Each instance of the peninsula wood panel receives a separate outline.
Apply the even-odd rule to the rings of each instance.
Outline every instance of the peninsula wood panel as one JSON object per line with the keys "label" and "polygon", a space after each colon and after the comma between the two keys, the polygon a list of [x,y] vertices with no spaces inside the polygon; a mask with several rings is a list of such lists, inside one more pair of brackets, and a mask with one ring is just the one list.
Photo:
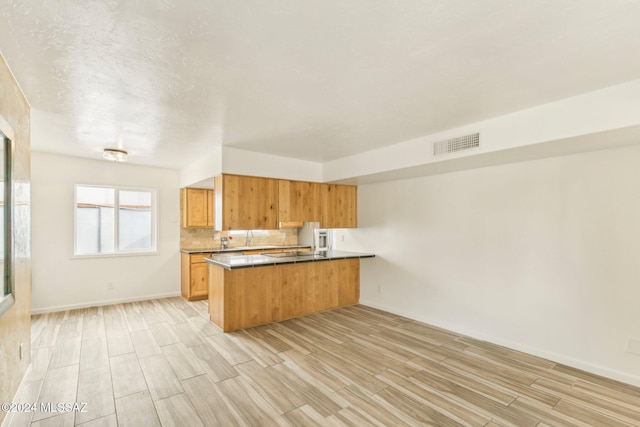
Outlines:
{"label": "peninsula wood panel", "polygon": [[[300,266],[306,274],[305,275],[305,281],[303,285],[304,295],[304,309],[305,313],[311,313],[330,308],[325,305],[324,295],[327,284],[326,278],[323,274],[323,270],[332,270],[336,269],[336,265],[331,261],[326,262],[312,262],[300,264]],[[323,266],[322,264],[328,264],[327,266]]]}
{"label": "peninsula wood panel", "polygon": [[277,229],[278,201],[278,184],[277,179],[224,174],[215,179],[215,203],[221,203],[221,207],[216,205],[215,214],[215,228],[219,230],[230,230],[234,229],[249,230],[261,229],[266,230]]}
{"label": "peninsula wood panel", "polygon": [[339,295],[341,286],[349,287],[350,283],[346,282],[341,285],[340,278],[340,273],[336,270],[343,268],[343,266],[352,266],[348,263],[343,263],[335,266],[323,265],[323,269],[322,273],[324,277],[325,285],[324,296],[324,306],[329,309],[335,308],[339,306]]}
{"label": "peninsula wood panel", "polygon": [[332,184],[321,184],[321,228],[357,228],[357,187],[353,186]]}
{"label": "peninsula wood panel", "polygon": [[209,309],[210,320],[224,330],[226,327],[225,320],[224,287],[225,282],[224,278],[225,270],[222,268],[209,265],[209,293],[208,295],[209,299],[208,303]]}
{"label": "peninsula wood panel", "polygon": [[343,261],[345,262],[336,265],[337,272],[334,280],[337,280],[338,302],[338,306],[344,306],[356,304],[359,302],[360,292],[360,276],[359,259],[351,259]]}
{"label": "peninsula wood panel", "polygon": [[292,264],[284,264],[277,267],[280,278],[281,292],[281,317],[284,319],[300,316],[305,313],[305,299],[306,295],[304,291],[305,282],[307,273],[305,268],[300,268],[302,265]]}
{"label": "peninsula wood panel", "polygon": [[348,259],[327,268],[323,272],[325,278],[324,303],[326,308],[333,308],[356,304],[359,302],[360,288],[360,276],[359,259]]}
{"label": "peninsula wood panel", "polygon": [[231,330],[246,328],[255,325],[269,323],[280,319],[280,288],[277,284],[278,274],[267,274],[260,268],[246,268],[232,271],[224,270],[224,301],[225,327]]}
{"label": "peninsula wood panel", "polygon": [[356,304],[359,293],[359,259],[349,259],[315,262],[311,262],[228,270],[216,265],[209,264],[209,301],[210,319],[225,332],[269,323],[342,306]]}
{"label": "peninsula wood panel", "polygon": [[321,184],[312,182],[296,181],[278,180],[278,222],[321,222]]}

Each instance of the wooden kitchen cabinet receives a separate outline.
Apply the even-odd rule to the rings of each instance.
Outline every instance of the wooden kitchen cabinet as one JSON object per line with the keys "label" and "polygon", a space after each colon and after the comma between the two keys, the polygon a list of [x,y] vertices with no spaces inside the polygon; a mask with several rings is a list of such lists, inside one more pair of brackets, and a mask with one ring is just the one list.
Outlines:
{"label": "wooden kitchen cabinet", "polygon": [[320,228],[357,228],[357,187],[355,186],[332,184],[321,184],[321,219]]}
{"label": "wooden kitchen cabinet", "polygon": [[320,228],[357,228],[357,186],[298,181],[280,180],[269,178],[224,174],[214,177],[214,226],[216,230],[272,230],[300,225],[305,222],[320,222]]}
{"label": "wooden kitchen cabinet", "polygon": [[278,224],[281,229],[289,226],[286,224],[308,222],[321,222],[321,183],[297,181],[278,180]]}
{"label": "wooden kitchen cabinet", "polygon": [[182,227],[213,227],[214,212],[213,197],[213,190],[193,188],[184,188],[181,195],[182,201]]}
{"label": "wooden kitchen cabinet", "polygon": [[207,227],[214,227],[214,191],[212,190],[207,190]]}
{"label": "wooden kitchen cabinet", "polygon": [[208,263],[203,260],[211,254],[189,254],[181,253],[181,295],[189,301],[204,299],[208,297],[208,279],[209,272]]}
{"label": "wooden kitchen cabinet", "polygon": [[277,230],[278,200],[278,179],[223,174],[214,178],[215,215],[214,221],[216,230],[254,230],[258,229],[267,230]]}

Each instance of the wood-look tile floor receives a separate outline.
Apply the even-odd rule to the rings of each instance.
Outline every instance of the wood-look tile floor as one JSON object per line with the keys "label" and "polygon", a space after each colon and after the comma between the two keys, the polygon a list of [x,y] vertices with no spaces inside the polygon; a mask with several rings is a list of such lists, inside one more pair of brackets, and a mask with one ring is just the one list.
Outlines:
{"label": "wood-look tile floor", "polygon": [[13,414],[10,426],[272,426],[412,426],[419,425],[446,426],[640,426],[640,389],[507,349],[465,337],[394,315],[362,306],[354,306],[224,335],[207,318],[207,301],[189,303],[179,298],[164,299],[33,316],[33,344],[32,365],[18,395],[17,402],[87,402],[86,412],[72,413],[41,412]]}

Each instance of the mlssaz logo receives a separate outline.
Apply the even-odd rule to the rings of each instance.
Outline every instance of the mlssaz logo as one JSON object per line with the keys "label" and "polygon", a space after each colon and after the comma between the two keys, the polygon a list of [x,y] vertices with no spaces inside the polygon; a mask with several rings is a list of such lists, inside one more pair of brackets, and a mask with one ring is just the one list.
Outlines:
{"label": "mlssaz logo", "polygon": [[59,403],[45,402],[40,402],[40,412],[54,412],[58,413],[79,412],[86,413],[87,403],[81,402],[67,403],[57,402]]}

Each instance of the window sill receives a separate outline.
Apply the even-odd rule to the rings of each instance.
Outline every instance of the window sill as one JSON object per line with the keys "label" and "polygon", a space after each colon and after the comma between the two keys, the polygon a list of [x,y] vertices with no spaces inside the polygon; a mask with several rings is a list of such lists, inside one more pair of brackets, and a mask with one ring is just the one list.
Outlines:
{"label": "window sill", "polygon": [[130,257],[151,256],[155,256],[160,255],[160,252],[156,250],[157,251],[133,252],[105,253],[103,254],[81,254],[75,255],[75,254],[70,257],[72,259],[89,259],[112,258]]}

